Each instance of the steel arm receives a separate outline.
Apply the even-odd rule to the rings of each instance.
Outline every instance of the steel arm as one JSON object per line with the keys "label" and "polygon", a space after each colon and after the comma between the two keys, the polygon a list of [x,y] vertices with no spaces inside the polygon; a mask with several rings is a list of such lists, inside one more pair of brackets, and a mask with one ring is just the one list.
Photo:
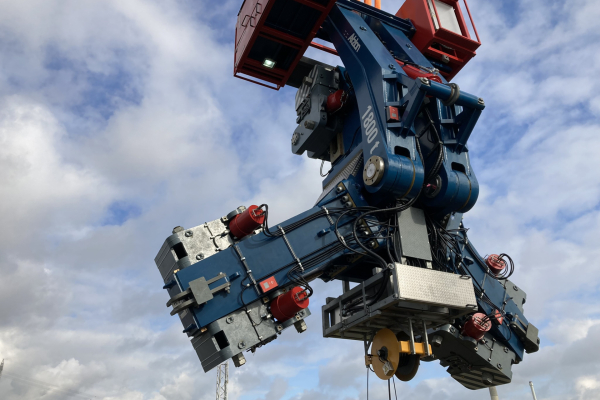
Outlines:
{"label": "steel arm", "polygon": [[[307,307],[285,318],[274,316],[278,301],[300,287],[306,298],[295,297],[292,301],[305,301],[312,292],[310,280],[344,280],[345,294],[327,301],[322,310],[324,336],[369,342],[380,328],[393,329],[394,334],[409,337],[412,361],[417,343],[425,350],[431,342],[435,351],[422,350],[423,361],[439,360],[456,380],[470,389],[511,382],[511,364],[521,362],[525,351],[534,352],[540,347],[536,328],[524,316],[525,293],[508,280],[495,275],[470,243],[461,216],[475,205],[480,189],[469,159],[467,142],[485,105],[482,99],[459,90],[458,85],[448,83],[410,42],[414,29],[411,23],[355,1],[339,0],[322,25],[321,36],[332,42],[344,65],[336,68],[319,63],[305,76],[296,96],[297,126],[291,139],[292,152],[332,162],[323,190],[314,207],[270,229],[265,221],[245,237],[234,237],[229,216],[185,230],[179,226],[166,241],[155,260],[170,297],[171,315],[178,314],[206,372],[230,357],[238,367],[245,363],[244,352],[257,350],[293,325],[300,332],[306,330],[305,318],[311,314]],[[479,341],[462,332],[475,310],[481,312],[494,323]],[[351,290],[348,282],[358,284]]]}
{"label": "steel arm", "polygon": [[[413,47],[406,35],[413,28],[401,19],[388,18],[383,21],[374,9],[367,7],[361,8],[362,16],[353,12],[357,4],[341,1],[333,9],[324,26],[329,38],[333,43],[344,64],[356,101],[362,135],[360,143],[352,153],[334,164],[329,176],[323,183],[324,188],[330,185],[355,157],[356,153],[363,152],[363,166],[367,167],[370,156],[378,156],[383,160],[385,171],[380,183],[364,186],[374,203],[387,201],[391,198],[411,198],[419,194],[423,183],[430,183],[442,189],[426,203],[441,215],[451,212],[466,212],[475,204],[478,193],[478,184],[469,162],[466,143],[484,106],[483,100],[445,84],[425,79],[410,79],[396,60],[401,60],[433,69],[425,57]],[[438,167],[439,175],[427,176],[418,151],[417,137],[424,151],[423,156],[427,162],[431,151],[440,152],[423,135],[422,127],[429,124],[424,113],[427,108],[433,128],[441,135],[439,142],[443,149],[443,167]],[[399,107],[401,115],[400,121],[387,120],[386,107]],[[375,127],[370,129],[364,122],[373,112]],[[352,135],[354,130],[345,130],[345,136]],[[458,91],[458,96],[453,100],[454,91]],[[453,99],[451,104],[446,103],[448,99]]]}

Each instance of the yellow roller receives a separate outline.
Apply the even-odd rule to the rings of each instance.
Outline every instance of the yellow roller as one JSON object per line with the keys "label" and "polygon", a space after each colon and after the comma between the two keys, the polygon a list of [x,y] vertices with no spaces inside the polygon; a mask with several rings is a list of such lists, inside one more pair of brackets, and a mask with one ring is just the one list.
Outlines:
{"label": "yellow roller", "polygon": [[409,341],[399,341],[396,335],[389,329],[385,328],[378,331],[373,340],[371,348],[371,354],[365,356],[365,363],[367,366],[372,365],[373,370],[380,379],[384,380],[388,380],[395,374],[397,378],[403,381],[410,381],[416,374],[420,364],[420,358],[424,357],[433,352],[430,344],[427,348],[424,343],[414,343],[414,355]]}
{"label": "yellow roller", "polygon": [[[374,371],[379,378],[383,380],[389,380],[394,374],[398,366],[400,351],[400,346],[395,334],[389,329],[385,328],[378,331],[373,340],[371,350],[372,357],[371,361]],[[387,361],[389,364],[385,365]]]}

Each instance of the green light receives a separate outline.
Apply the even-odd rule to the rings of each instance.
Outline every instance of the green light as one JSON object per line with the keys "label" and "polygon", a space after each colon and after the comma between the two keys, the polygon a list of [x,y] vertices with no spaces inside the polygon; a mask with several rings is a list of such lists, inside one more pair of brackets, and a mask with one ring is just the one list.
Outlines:
{"label": "green light", "polygon": [[265,59],[263,62],[263,66],[267,67],[268,68],[274,68],[276,62],[273,60],[266,58]]}

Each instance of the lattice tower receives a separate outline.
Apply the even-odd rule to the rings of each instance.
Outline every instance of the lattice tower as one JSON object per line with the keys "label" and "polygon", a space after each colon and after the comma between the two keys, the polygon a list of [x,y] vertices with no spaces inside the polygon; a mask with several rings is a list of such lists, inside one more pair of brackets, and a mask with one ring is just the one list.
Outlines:
{"label": "lattice tower", "polygon": [[228,361],[219,365],[217,369],[217,375],[216,396],[216,400],[227,400],[228,375],[229,368],[228,367]]}

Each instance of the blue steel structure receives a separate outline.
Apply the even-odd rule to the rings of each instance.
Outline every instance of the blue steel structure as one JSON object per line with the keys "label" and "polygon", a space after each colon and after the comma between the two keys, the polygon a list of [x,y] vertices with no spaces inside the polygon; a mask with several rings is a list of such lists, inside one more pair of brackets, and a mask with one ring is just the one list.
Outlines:
{"label": "blue steel structure", "polygon": [[[296,99],[298,127],[292,138],[292,151],[333,163],[323,183],[324,190],[314,207],[274,227],[268,227],[268,206],[260,206],[267,220],[244,239],[232,236],[228,224],[243,208],[217,220],[189,229],[175,228],[155,259],[171,300],[167,303],[180,317],[206,372],[231,357],[238,367],[245,363],[244,353],[266,345],[293,324],[300,333],[306,329],[305,318],[311,313],[303,307],[291,320],[279,321],[270,313],[273,302],[293,287],[301,287],[306,297],[312,295],[311,279],[344,281],[344,294],[323,306],[324,336],[365,341],[368,366],[383,369],[384,380],[393,374],[407,381],[413,376],[420,361],[438,360],[458,382],[471,389],[507,383],[512,379],[511,365],[522,361],[525,352],[536,352],[540,346],[536,328],[524,316],[525,293],[506,278],[512,260],[504,258],[505,273],[497,275],[471,244],[461,217],[474,206],[478,196],[478,183],[469,161],[467,142],[485,105],[481,98],[461,91],[457,85],[448,83],[409,40],[415,29],[411,22],[355,1],[337,0],[317,36],[332,43],[345,66],[333,67],[309,59],[312,71],[302,79]],[[399,340],[409,339],[411,349],[396,361],[372,341],[381,328],[390,328]],[[402,289],[404,267],[428,282],[432,299],[406,293],[412,282]],[[472,313],[484,313],[490,325],[480,338],[470,337],[465,331]],[[467,296],[473,304],[455,303],[450,293],[445,301],[439,293],[453,290],[451,276],[467,283]],[[340,90],[344,99],[334,111],[328,108],[327,99]],[[409,64],[422,70],[423,76],[410,78],[401,66]],[[262,283],[269,279],[277,286],[266,290]],[[425,344],[420,353],[415,348],[418,343]],[[390,110],[397,110],[397,117],[390,117]],[[358,286],[350,290],[350,281]],[[373,342],[370,355],[367,348]]]}

